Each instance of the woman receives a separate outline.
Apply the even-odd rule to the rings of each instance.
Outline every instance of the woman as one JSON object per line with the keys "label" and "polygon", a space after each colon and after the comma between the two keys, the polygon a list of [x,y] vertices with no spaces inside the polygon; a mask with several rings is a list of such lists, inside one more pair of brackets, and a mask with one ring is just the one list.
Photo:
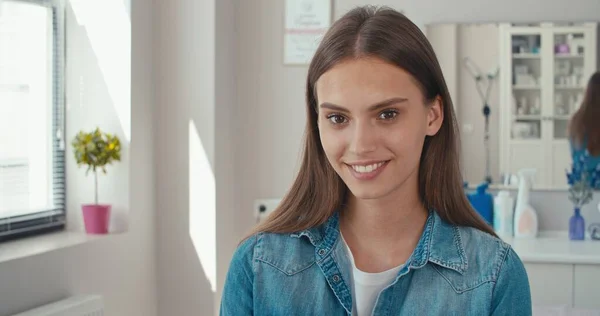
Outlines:
{"label": "woman", "polygon": [[334,23],[323,39],[310,65],[307,81],[307,123],[302,164],[297,178],[275,212],[240,245],[234,254],[225,284],[221,305],[222,315],[531,315],[530,294],[526,272],[522,263],[510,246],[500,241],[470,206],[463,192],[458,160],[456,124],[450,97],[432,47],[419,29],[402,14],[387,8],[362,7],[353,10]]}
{"label": "woman", "polygon": [[[571,142],[571,151],[573,161],[582,161],[588,174],[591,175],[594,170],[600,171],[600,70],[593,74],[589,80],[584,100],[580,107],[573,116],[569,125],[569,134]],[[588,177],[591,185],[597,189],[600,189],[600,179],[592,179],[592,177]]]}

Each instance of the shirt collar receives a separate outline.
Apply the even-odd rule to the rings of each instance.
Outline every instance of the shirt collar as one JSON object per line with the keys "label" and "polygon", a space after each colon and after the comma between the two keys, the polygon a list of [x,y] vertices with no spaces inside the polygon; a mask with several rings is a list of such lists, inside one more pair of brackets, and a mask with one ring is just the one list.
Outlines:
{"label": "shirt collar", "polygon": [[[426,221],[425,227],[420,239],[409,261],[411,268],[416,269],[423,267],[427,262],[431,262],[440,266],[457,271],[462,274],[466,271],[468,264],[461,238],[459,227],[446,222],[435,211],[431,210]],[[307,229],[290,235],[296,238],[306,237],[310,241],[312,245],[318,248],[331,249],[340,235],[339,226],[339,213],[335,212],[325,223],[319,226]]]}

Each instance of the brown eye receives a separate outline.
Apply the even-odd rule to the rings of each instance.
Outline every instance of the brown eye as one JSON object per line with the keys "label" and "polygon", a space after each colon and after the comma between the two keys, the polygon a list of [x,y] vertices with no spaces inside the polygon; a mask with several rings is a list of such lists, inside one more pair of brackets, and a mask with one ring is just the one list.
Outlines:
{"label": "brown eye", "polygon": [[330,114],[332,115],[328,115],[327,118],[332,124],[337,125],[341,124],[346,123],[347,119],[343,116],[338,114]]}
{"label": "brown eye", "polygon": [[381,112],[379,116],[379,119],[384,120],[391,120],[395,118],[398,114],[398,112],[394,110],[388,110]]}

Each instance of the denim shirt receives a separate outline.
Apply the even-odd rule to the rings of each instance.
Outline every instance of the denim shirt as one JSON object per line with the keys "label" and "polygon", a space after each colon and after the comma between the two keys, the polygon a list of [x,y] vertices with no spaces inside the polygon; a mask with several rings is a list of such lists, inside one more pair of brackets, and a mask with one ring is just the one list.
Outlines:
{"label": "denim shirt", "polygon": [[[528,278],[522,262],[510,246],[497,238],[473,228],[456,226],[443,221],[433,210],[429,215],[422,235],[414,251],[393,282],[381,291],[376,301],[372,315],[533,315]],[[351,264],[339,232],[339,216],[336,212],[324,225],[293,234],[259,233],[241,243],[234,253],[224,286],[219,315],[227,316],[254,315],[286,316],[291,315],[352,315],[352,303]]]}

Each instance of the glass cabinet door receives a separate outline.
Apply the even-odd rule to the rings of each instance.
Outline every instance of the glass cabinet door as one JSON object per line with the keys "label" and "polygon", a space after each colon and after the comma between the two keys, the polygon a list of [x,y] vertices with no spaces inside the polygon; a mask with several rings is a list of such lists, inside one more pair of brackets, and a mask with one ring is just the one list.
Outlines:
{"label": "glass cabinet door", "polygon": [[511,41],[512,56],[511,60],[512,78],[512,105],[513,119],[511,123],[511,138],[515,140],[538,140],[543,136],[542,129],[541,82],[542,73],[541,58],[541,51],[542,39],[541,34],[512,34]]}
{"label": "glass cabinet door", "polygon": [[567,125],[570,118],[579,107],[583,101],[586,79],[584,78],[585,44],[585,34],[581,32],[555,32],[554,37],[553,49],[554,57],[554,89],[553,94],[554,98],[553,107],[554,111],[552,119],[553,121],[553,139],[567,139]]}

